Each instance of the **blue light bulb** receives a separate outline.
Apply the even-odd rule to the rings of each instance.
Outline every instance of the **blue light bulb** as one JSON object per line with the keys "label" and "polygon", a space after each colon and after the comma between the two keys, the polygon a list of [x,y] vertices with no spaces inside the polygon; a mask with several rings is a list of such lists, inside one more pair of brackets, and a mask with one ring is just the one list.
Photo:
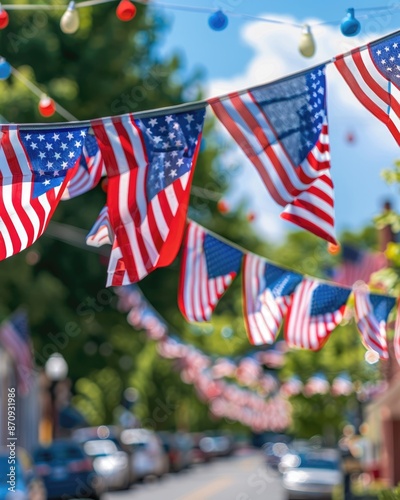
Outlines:
{"label": "blue light bulb", "polygon": [[212,14],[209,18],[208,23],[211,29],[215,31],[221,31],[225,29],[227,27],[228,23],[228,17],[220,10],[218,10],[218,11]]}
{"label": "blue light bulb", "polygon": [[0,61],[0,80],[4,80],[8,79],[11,73],[11,67],[9,63],[3,58],[1,58]]}
{"label": "blue light bulb", "polygon": [[358,35],[360,31],[361,27],[360,23],[354,16],[354,8],[348,8],[347,11],[347,15],[343,19],[341,23],[340,28],[342,34],[349,37]]}

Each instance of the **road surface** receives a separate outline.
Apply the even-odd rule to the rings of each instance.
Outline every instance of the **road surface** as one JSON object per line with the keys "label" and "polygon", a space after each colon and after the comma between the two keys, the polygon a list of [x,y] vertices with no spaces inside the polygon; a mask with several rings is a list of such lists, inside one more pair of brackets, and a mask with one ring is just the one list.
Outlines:
{"label": "road surface", "polygon": [[195,465],[190,469],[177,474],[169,474],[160,480],[134,485],[129,491],[106,493],[101,500],[262,500],[284,500],[285,496],[278,476],[267,469],[260,454],[252,452],[244,455],[215,460],[210,463]]}

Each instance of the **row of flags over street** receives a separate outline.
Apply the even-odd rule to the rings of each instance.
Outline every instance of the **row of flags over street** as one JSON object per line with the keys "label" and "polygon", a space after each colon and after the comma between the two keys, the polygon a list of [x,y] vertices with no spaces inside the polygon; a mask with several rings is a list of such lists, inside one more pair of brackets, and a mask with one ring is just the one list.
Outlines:
{"label": "row of flags over street", "polygon": [[271,362],[273,366],[268,368],[276,368],[277,364],[269,354],[273,351],[280,355],[280,367],[286,351],[283,343],[265,351],[259,351],[243,356],[238,359],[223,357],[211,357],[195,347],[185,343],[173,334],[167,324],[150,305],[136,286],[115,288],[119,298],[117,306],[120,312],[126,313],[128,322],[137,330],[144,330],[149,338],[157,342],[157,350],[160,356],[173,361],[175,370],[179,371],[182,381],[195,387],[198,397],[209,405],[211,413],[220,418],[227,418],[240,422],[256,431],[281,431],[287,428],[290,423],[290,405],[287,398],[301,394],[307,397],[330,394],[334,397],[349,396],[356,392],[355,386],[346,373],[338,373],[330,384],[324,374],[316,373],[304,383],[296,375],[281,383],[274,372],[263,370],[263,364]]}
{"label": "row of flags over street", "polygon": [[[388,127],[399,144],[400,104],[398,98],[400,72],[397,63],[400,52],[400,31],[390,35],[312,68],[270,83],[184,106],[66,124],[2,125],[0,156],[1,193],[0,200],[0,259],[4,259],[30,246],[42,235],[60,200],[67,200],[83,194],[96,186],[104,175],[108,178],[107,205],[112,243],[112,248],[108,271],[108,285],[119,286],[140,281],[156,268],[169,265],[177,255],[183,236],[193,176],[201,141],[206,109],[208,105],[258,171],[261,180],[276,203],[282,207],[282,217],[332,243],[336,242],[334,227],[334,190],[331,178],[325,67],[332,62],[354,94],[367,109]],[[318,336],[311,343],[316,346],[321,340]]]}
{"label": "row of flags over street", "polygon": [[[136,287],[123,287],[114,289],[118,296],[118,307],[121,312],[126,313],[128,322],[136,329],[144,329],[148,337],[156,341],[159,355],[173,361],[175,369],[179,371],[183,382],[194,385],[199,398],[208,404],[213,415],[219,417],[238,421],[257,431],[269,430],[282,431],[290,424],[290,405],[287,398],[301,394],[307,397],[330,394],[334,397],[349,396],[357,393],[359,400],[366,401],[383,391],[379,384],[355,384],[345,372],[337,374],[330,384],[323,373],[315,373],[303,383],[298,376],[293,376],[281,383],[276,375],[276,370],[283,366],[287,349],[285,342],[281,341],[267,350],[250,353],[239,358],[211,357],[194,347],[184,343],[173,335],[165,322],[154,310]],[[18,310],[0,325],[0,345],[9,353],[15,365],[19,392],[23,396],[29,393],[34,377],[34,360],[27,313],[23,310]]]}
{"label": "row of flags over street", "polygon": [[[370,293],[365,283],[357,281],[352,288],[306,276],[281,267],[220,238],[193,221],[189,220],[183,242],[178,291],[178,306],[186,320],[194,323],[208,322],[222,297],[242,269],[243,313],[249,341],[252,345],[273,344],[284,321],[284,334],[287,344],[292,347],[317,351],[322,348],[332,332],[342,322],[350,295],[354,293],[354,311],[357,325],[366,348],[377,352],[382,359],[388,359],[387,333],[386,329],[388,317],[396,302],[395,297]],[[113,235],[111,231],[106,206],[86,239],[89,245],[99,246],[105,243],[113,244]],[[379,255],[375,258],[363,258],[367,263],[362,277],[369,277],[369,272],[384,267],[386,261]],[[337,273],[337,277],[345,282],[354,275],[346,263]],[[400,364],[400,319],[395,329],[395,354]],[[355,265],[356,270],[363,269]]]}
{"label": "row of flags over street", "polygon": [[[209,321],[221,297],[227,290],[242,269],[243,308],[245,324],[250,343],[254,345],[270,344],[274,343],[284,320],[284,336],[289,347],[318,350],[323,346],[332,332],[342,321],[350,295],[353,291],[356,323],[366,348],[377,352],[382,359],[388,358],[386,327],[389,314],[397,301],[394,297],[370,293],[368,287],[359,283],[353,289],[336,284],[305,276],[272,263],[259,256],[238,248],[229,242],[221,239],[191,220],[188,225],[183,245],[178,295],[178,305],[185,318],[190,322],[200,322]],[[400,343],[400,329],[396,326],[395,337],[395,346]]]}

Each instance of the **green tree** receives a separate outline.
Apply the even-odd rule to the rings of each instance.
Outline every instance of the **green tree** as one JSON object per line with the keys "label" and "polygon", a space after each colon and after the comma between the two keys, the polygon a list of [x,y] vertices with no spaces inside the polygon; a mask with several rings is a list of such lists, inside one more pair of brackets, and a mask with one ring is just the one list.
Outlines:
{"label": "green tree", "polygon": [[[216,424],[209,420],[207,408],[196,400],[193,388],[182,383],[168,361],[160,361],[153,343],[148,341],[143,332],[136,332],[127,324],[125,315],[116,310],[116,298],[105,287],[107,259],[80,248],[73,247],[44,235],[32,248],[1,262],[0,317],[4,318],[22,303],[27,307],[30,317],[37,364],[41,367],[53,351],[61,351],[69,364],[69,373],[74,384],[74,401],[91,423],[112,422],[114,409],[121,401],[124,388],[134,386],[139,392],[137,410],[142,420],[150,421],[159,402],[171,401],[181,411],[168,413],[166,421],[156,422],[159,427],[190,425],[194,428],[202,428]],[[189,90],[192,99],[200,98],[201,71],[184,76],[182,61],[176,56],[160,57],[158,49],[168,29],[168,22],[154,10],[147,12],[146,6],[138,6],[138,13],[132,22],[122,23],[115,17],[115,5],[111,3],[80,10],[81,27],[74,36],[60,32],[59,21],[62,11],[12,11],[8,28],[1,32],[2,55],[27,78],[32,81],[79,119],[85,119],[170,106],[183,103]],[[177,309],[176,302],[179,267],[176,261],[168,268],[157,271],[141,282],[142,289],[153,305],[174,327],[179,335],[209,352],[233,355],[248,348],[241,318],[241,305],[237,293],[230,294],[222,304],[213,326],[200,329],[187,326]],[[214,131],[214,122],[211,118],[206,121],[204,136],[208,137],[198,160],[194,183],[199,189],[193,191],[190,215],[211,229],[255,250],[259,244],[241,210],[224,217],[217,211],[214,192],[225,193],[230,181],[219,165],[217,156],[221,151],[221,143]],[[50,122],[60,120],[60,115],[45,119],[39,115],[37,108],[38,99],[20,80],[13,78],[0,83],[0,104],[2,117],[11,122]],[[105,192],[99,187],[85,195],[60,205],[53,220],[89,230],[106,200]],[[223,327],[233,328],[235,334],[229,343],[220,333]]]}

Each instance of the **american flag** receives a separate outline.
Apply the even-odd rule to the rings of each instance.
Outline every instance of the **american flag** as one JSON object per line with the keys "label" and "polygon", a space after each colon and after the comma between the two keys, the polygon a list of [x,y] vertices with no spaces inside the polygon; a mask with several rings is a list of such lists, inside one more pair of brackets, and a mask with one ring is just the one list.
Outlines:
{"label": "american flag", "polygon": [[243,255],[241,251],[214,237],[199,225],[191,221],[188,225],[183,247],[178,294],[178,305],[184,317],[191,322],[209,321],[213,312],[221,297],[229,287],[239,271]]}
{"label": "american flag", "polygon": [[322,238],[332,243],[336,244],[334,225],[335,216],[334,211],[334,188],[331,176],[330,171],[326,169],[326,173],[322,174],[315,182],[304,191],[298,195],[294,201],[287,205],[281,214],[281,218],[285,219]]}
{"label": "american flag", "polygon": [[243,298],[245,323],[250,343],[254,345],[272,344],[275,340],[291,299],[291,295],[297,286],[302,280],[302,276],[296,273],[285,270],[268,263],[264,259],[252,254],[245,254],[243,264]]}
{"label": "american flag", "polygon": [[325,375],[321,373],[317,373],[309,378],[307,382],[304,387],[303,392],[306,397],[310,397],[319,394],[324,394],[328,393],[330,387],[327,379]]}
{"label": "american flag", "polygon": [[68,200],[74,198],[83,194],[97,186],[102,177],[106,175],[104,163],[95,137],[88,133],[84,142],[82,154],[79,164],[75,168],[71,179],[68,183],[66,188],[62,196],[62,200]]}
{"label": "american flag", "polygon": [[393,340],[394,346],[394,350],[396,359],[399,364],[400,364],[400,301],[398,301],[397,306],[397,315],[395,324],[394,341]]}
{"label": "american flag", "polygon": [[[120,253],[123,260],[124,268],[117,264],[110,271],[109,285],[121,285],[128,277],[128,282],[137,282],[158,267],[169,265],[175,258],[180,246],[184,230],[194,168],[201,140],[205,111],[205,107],[197,110],[172,114],[162,114],[149,118],[135,119],[132,114],[93,121],[92,125],[105,163],[109,181],[107,199],[111,223],[117,240],[112,250]],[[115,257],[113,263],[120,261]]]}
{"label": "american flag", "polygon": [[387,260],[385,256],[382,252],[376,252],[364,251],[350,245],[343,244],[342,249],[342,263],[340,264],[334,269],[331,278],[338,283],[347,286],[351,286],[358,281],[363,281],[368,283],[372,274],[377,271],[387,266]]}
{"label": "american flag", "polygon": [[[327,120],[325,66],[319,66],[303,73],[268,84],[218,98],[214,98],[209,101],[216,115],[253,163],[274,200],[283,207],[292,202],[330,168],[330,155]],[[324,181],[308,200],[313,207],[304,212],[304,218],[308,220],[308,212],[313,213],[308,229],[314,232],[315,226],[319,227],[319,217],[324,228],[330,218],[318,212],[321,202],[333,206],[332,187]],[[332,229],[328,231],[322,230],[322,235],[334,233]],[[293,221],[296,225],[300,220],[293,217]],[[321,237],[321,229],[316,233]]]}
{"label": "american flag", "polygon": [[227,358],[218,358],[215,362],[212,368],[212,374],[213,378],[233,377],[235,373],[236,369],[236,364],[231,360]]}
{"label": "american flag", "polygon": [[239,382],[243,385],[249,386],[255,384],[263,374],[262,368],[257,360],[251,357],[245,356],[239,363],[236,372],[236,377]]}
{"label": "american flag", "polygon": [[32,380],[33,360],[31,343],[27,315],[25,311],[18,311],[0,325],[0,343],[10,355],[14,362],[17,371],[18,387],[22,394],[27,394],[31,386]]}
{"label": "american flag", "polygon": [[343,77],[358,100],[377,118],[387,126],[398,144],[400,144],[400,132],[399,128],[400,110],[400,31],[385,38],[356,49],[347,54],[337,56],[335,60],[335,66]]}
{"label": "american flag", "polygon": [[86,238],[86,243],[90,246],[99,247],[106,244],[112,245],[114,241],[114,234],[110,223],[108,209],[106,205],[101,211],[95,223]]}
{"label": "american flag", "polygon": [[364,286],[354,289],[355,315],[358,329],[362,336],[364,345],[367,349],[371,349],[378,353],[382,359],[388,359],[388,351],[386,329],[388,315],[395,304],[396,298],[383,295],[370,294]]}
{"label": "american flag", "polygon": [[9,126],[3,126],[2,131],[0,159],[0,261],[23,250],[33,244],[43,233],[60,200],[64,189],[72,174],[73,168],[81,156],[83,142],[87,134],[87,128],[32,129]]}
{"label": "american flag", "polygon": [[347,373],[342,373],[335,377],[332,383],[331,391],[334,396],[348,396],[354,392],[354,387],[350,377]]}
{"label": "american flag", "polygon": [[285,325],[285,336],[288,346],[314,350],[319,350],[328,339],[329,335],[342,320],[347,300],[352,290],[326,284],[307,278],[305,278],[295,291],[293,297],[292,302],[289,307]]}
{"label": "american flag", "polygon": [[299,394],[300,394],[303,389],[303,384],[299,377],[294,375],[295,376],[293,376],[283,383],[280,389],[280,394],[283,396],[288,397],[295,396]]}

